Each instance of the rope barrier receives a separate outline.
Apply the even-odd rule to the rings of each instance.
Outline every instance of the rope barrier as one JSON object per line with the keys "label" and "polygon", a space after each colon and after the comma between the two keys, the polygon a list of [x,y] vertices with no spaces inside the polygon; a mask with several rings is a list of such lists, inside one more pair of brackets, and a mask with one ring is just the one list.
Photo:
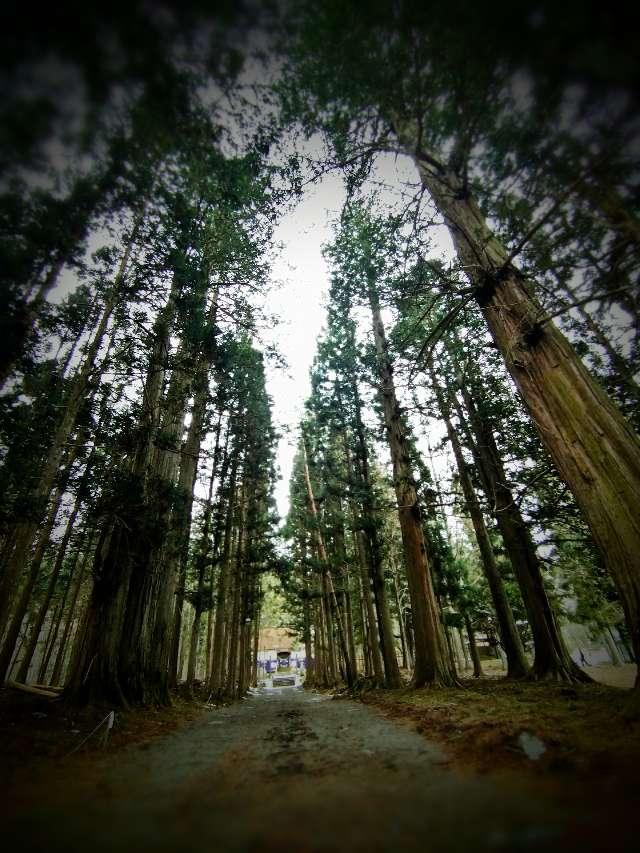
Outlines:
{"label": "rope barrier", "polygon": [[103,748],[106,744],[108,739],[109,733],[113,727],[115,717],[115,713],[112,709],[104,719],[100,721],[94,729],[78,744],[63,757],[66,758],[73,754],[83,746],[106,722],[107,724],[103,737],[102,744]]}

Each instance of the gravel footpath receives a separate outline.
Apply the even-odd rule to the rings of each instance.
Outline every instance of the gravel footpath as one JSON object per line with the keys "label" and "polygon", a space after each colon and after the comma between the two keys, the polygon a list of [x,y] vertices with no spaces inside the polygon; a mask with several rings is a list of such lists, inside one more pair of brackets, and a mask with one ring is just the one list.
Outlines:
{"label": "gravel footpath", "polygon": [[54,773],[8,792],[3,802],[2,839],[14,843],[4,849],[98,853],[105,851],[205,851],[209,853],[324,853],[330,851],[381,853],[460,851],[607,851],[635,849],[600,835],[596,818],[568,813],[533,794],[526,786],[457,771],[449,766],[442,750],[406,726],[386,719],[376,710],[348,700],[335,700],[299,689],[261,690],[234,706],[213,710],[168,736],[83,765],[59,766]]}

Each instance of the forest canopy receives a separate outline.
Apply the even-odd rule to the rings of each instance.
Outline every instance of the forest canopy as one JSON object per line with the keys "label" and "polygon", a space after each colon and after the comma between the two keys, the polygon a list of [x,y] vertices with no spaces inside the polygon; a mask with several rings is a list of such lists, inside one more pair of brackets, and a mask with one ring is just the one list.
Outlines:
{"label": "forest canopy", "polygon": [[[218,700],[242,697],[258,678],[257,654],[265,589],[281,584],[289,622],[305,645],[308,686],[353,686],[364,678],[385,687],[457,686],[466,667],[481,676],[480,642],[499,651],[508,678],[588,682],[566,625],[579,623],[613,655],[631,661],[640,655],[639,244],[638,68],[631,20],[597,3],[496,2],[488,9],[458,1],[338,2],[190,3],[56,4],[35,19],[14,2],[2,12],[0,240],[3,309],[0,321],[0,667],[3,680],[60,687],[72,703],[167,704],[178,683]],[[336,174],[342,183],[325,245],[326,313],[298,422],[279,425],[269,387],[273,371],[285,371],[273,311],[279,226],[312,190]],[[287,516],[280,519],[274,498],[283,443],[295,443]]]}

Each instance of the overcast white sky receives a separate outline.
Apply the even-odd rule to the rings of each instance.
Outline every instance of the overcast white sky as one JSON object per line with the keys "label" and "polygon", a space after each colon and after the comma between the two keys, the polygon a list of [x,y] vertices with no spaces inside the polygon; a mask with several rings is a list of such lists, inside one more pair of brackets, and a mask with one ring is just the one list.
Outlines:
{"label": "overcast white sky", "polygon": [[294,456],[298,422],[302,415],[304,402],[310,391],[309,372],[315,353],[317,340],[325,320],[325,300],[328,289],[328,271],[320,249],[331,237],[329,221],[339,213],[344,199],[342,183],[337,175],[328,175],[319,185],[308,188],[296,209],[283,218],[275,232],[275,240],[282,243],[282,249],[273,269],[273,277],[282,284],[269,300],[269,309],[281,319],[273,340],[289,366],[286,370],[269,367],[267,373],[268,391],[273,400],[273,416],[276,426],[283,434],[278,447],[278,462],[282,478],[276,485],[276,499],[280,515],[284,516],[287,512],[289,480]]}
{"label": "overcast white sky", "polygon": [[[284,517],[288,508],[289,481],[297,438],[297,427],[302,415],[304,402],[310,392],[309,372],[316,351],[317,341],[325,321],[325,302],[329,287],[328,269],[321,252],[322,245],[332,239],[331,221],[339,217],[345,198],[343,183],[337,174],[329,174],[319,184],[307,187],[298,206],[281,220],[275,234],[275,241],[282,243],[282,249],[273,268],[273,279],[282,283],[269,299],[269,308],[281,321],[272,341],[289,364],[286,371],[269,365],[267,372],[268,391],[272,398],[274,422],[283,434],[279,444],[277,459],[281,476],[275,491],[279,514]],[[401,185],[408,181],[414,183],[418,178],[408,158],[396,158],[392,155],[382,155],[378,159],[373,178],[389,184],[388,198],[391,205]],[[448,254],[453,250],[445,230],[440,228],[435,243],[436,251]]]}
{"label": "overcast white sky", "polygon": [[[273,422],[281,435],[277,455],[280,478],[276,484],[275,495],[279,515],[284,518],[288,510],[289,482],[304,403],[310,392],[309,373],[326,317],[325,304],[329,287],[329,272],[322,255],[322,246],[333,238],[331,223],[339,217],[346,197],[341,177],[336,173],[329,173],[314,185],[307,185],[295,209],[283,216],[275,230],[273,243],[281,246],[272,267],[273,288],[265,306],[269,314],[279,318],[279,324],[273,332],[261,332],[259,344],[273,344],[286,361],[287,369],[279,367],[267,360],[267,385],[273,404]],[[417,174],[409,159],[386,154],[379,156],[372,176],[383,205],[387,197],[391,206],[397,200],[399,190],[409,183],[416,184]],[[66,273],[52,297],[54,301],[59,301],[77,285],[75,277]],[[439,229],[433,247],[440,253],[449,254],[451,250],[450,240],[443,229]],[[307,144],[305,153],[310,154],[319,141],[313,139]],[[388,192],[380,189],[382,181],[389,186]],[[97,235],[94,242],[98,245],[105,235]],[[424,436],[418,436],[419,445],[424,447]],[[204,482],[199,484],[199,492],[205,489]]]}

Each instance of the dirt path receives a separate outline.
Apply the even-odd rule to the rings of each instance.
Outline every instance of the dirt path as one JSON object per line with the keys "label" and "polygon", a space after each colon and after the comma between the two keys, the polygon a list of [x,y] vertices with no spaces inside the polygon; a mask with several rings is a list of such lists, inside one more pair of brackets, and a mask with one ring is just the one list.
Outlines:
{"label": "dirt path", "polygon": [[59,765],[52,777],[15,785],[3,802],[2,838],[14,841],[12,849],[100,853],[104,851],[206,851],[210,853],[316,853],[338,851],[399,853],[403,851],[558,851],[632,850],[607,838],[602,815],[580,815],[556,802],[554,806],[512,781],[458,773],[449,766],[441,750],[407,727],[391,721],[361,703],[340,701],[294,689],[257,693],[236,706],[213,711],[165,738],[90,763]]}

